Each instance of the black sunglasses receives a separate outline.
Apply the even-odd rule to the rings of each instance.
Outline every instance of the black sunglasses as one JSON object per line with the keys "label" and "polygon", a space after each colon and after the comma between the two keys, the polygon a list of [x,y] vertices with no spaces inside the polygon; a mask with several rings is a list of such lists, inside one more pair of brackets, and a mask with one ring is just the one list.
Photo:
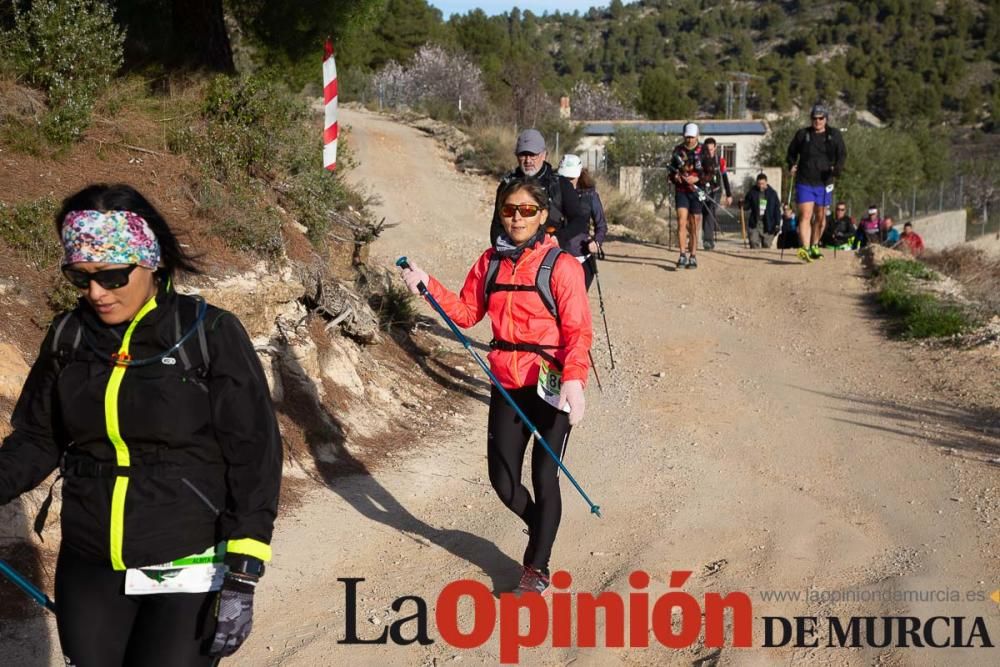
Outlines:
{"label": "black sunglasses", "polygon": [[103,289],[115,289],[123,287],[128,284],[132,272],[137,268],[139,264],[131,264],[124,268],[108,269],[94,272],[90,272],[63,267],[62,272],[72,285],[80,289],[88,289],[91,281],[96,281]]}

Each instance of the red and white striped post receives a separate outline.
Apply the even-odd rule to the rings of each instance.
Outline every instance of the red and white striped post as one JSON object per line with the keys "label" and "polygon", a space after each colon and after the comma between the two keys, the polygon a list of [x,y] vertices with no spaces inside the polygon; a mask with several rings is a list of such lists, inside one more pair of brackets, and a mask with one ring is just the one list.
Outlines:
{"label": "red and white striped post", "polygon": [[323,164],[325,169],[332,171],[336,169],[336,161],[338,130],[337,114],[338,108],[338,87],[332,42],[328,38],[325,43],[323,67],[324,101],[325,118],[323,138]]}

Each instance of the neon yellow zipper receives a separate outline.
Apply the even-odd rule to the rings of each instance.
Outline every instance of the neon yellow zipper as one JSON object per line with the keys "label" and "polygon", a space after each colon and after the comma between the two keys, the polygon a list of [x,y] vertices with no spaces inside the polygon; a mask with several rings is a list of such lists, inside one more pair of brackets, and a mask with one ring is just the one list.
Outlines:
{"label": "neon yellow zipper", "polygon": [[[119,391],[127,365],[116,365],[112,371],[106,389],[104,402],[107,434],[115,449],[116,464],[121,467],[130,467],[130,452],[120,433],[118,406]],[[115,480],[112,497],[110,525],[110,556],[114,570],[125,570],[126,566],[123,560],[123,549],[125,502],[129,480],[128,476],[118,475]],[[140,320],[157,305],[155,295],[140,309],[125,332],[118,354],[118,358],[128,358],[130,341],[133,333]]]}

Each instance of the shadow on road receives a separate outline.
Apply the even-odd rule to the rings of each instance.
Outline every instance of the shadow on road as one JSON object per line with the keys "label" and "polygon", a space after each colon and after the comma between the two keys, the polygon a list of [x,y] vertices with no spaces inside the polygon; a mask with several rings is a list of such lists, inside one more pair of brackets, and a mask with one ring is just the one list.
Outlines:
{"label": "shadow on road", "polygon": [[866,428],[879,433],[894,434],[929,446],[953,449],[974,455],[979,459],[986,457],[992,465],[1000,466],[994,459],[1000,456],[1000,412],[985,407],[956,405],[940,401],[922,402],[914,404],[888,399],[873,401],[871,397],[854,394],[823,392],[796,386],[797,390],[823,396],[834,401],[832,420]]}
{"label": "shadow on road", "polygon": [[306,444],[324,484],[364,517],[392,528],[422,544],[432,544],[477,567],[490,578],[495,594],[512,589],[517,582],[521,571],[520,564],[502,551],[492,542],[476,535],[460,530],[438,528],[430,525],[412,513],[386,488],[372,476],[369,469],[347,449],[343,424],[321,403],[316,389],[290,352],[284,351],[276,360],[285,391],[283,400],[275,407],[303,428]]}

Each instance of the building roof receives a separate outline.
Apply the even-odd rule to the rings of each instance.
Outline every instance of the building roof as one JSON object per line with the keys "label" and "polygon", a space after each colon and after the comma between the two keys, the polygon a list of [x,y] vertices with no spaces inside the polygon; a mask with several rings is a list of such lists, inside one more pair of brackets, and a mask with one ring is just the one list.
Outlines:
{"label": "building roof", "polygon": [[[663,121],[651,120],[649,121],[585,121],[581,123],[585,136],[607,136],[615,134],[616,130],[620,128],[631,128],[639,131],[675,135],[680,135],[684,124],[689,121]],[[754,135],[767,135],[767,127],[765,122],[761,120],[696,120],[701,136]]]}

